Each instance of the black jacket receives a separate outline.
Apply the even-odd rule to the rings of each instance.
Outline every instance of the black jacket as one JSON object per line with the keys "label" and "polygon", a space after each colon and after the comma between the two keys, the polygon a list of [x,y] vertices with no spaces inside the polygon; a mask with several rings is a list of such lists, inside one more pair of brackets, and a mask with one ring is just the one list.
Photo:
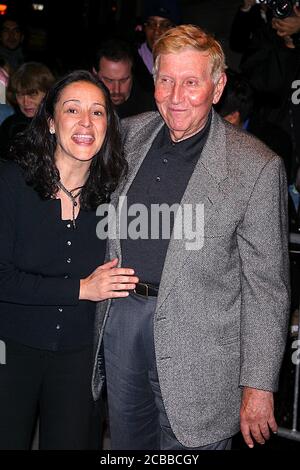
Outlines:
{"label": "black jacket", "polygon": [[9,150],[10,146],[13,141],[14,137],[19,133],[24,131],[31,122],[31,118],[26,117],[24,114],[17,110],[16,114],[10,116],[4,120],[0,127],[0,158],[6,160],[10,159]]}
{"label": "black jacket", "polygon": [[1,216],[0,231],[0,338],[7,338],[32,347],[50,350],[69,350],[92,344],[95,308],[95,303],[87,301],[79,301],[79,292],[80,280],[90,274],[95,268],[103,263],[106,243],[96,237],[97,218],[94,211],[80,211],[76,223],[76,229],[72,228],[71,220],[61,220],[61,204],[59,199],[42,200],[36,191],[26,184],[21,170],[15,162],[5,162],[0,164],[0,212]]}

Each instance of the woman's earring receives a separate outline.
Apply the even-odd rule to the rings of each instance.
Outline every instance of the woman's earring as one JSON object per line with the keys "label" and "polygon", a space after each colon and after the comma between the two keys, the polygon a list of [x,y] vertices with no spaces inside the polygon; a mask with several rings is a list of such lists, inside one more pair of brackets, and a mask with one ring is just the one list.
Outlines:
{"label": "woman's earring", "polygon": [[50,134],[54,134],[55,132],[56,131],[52,128],[49,129]]}

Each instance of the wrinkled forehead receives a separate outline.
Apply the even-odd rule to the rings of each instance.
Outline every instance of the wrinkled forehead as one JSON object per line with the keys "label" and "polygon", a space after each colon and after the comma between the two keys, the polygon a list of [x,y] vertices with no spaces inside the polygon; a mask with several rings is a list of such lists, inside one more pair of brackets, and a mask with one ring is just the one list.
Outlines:
{"label": "wrinkled forehead", "polygon": [[211,56],[208,51],[200,51],[193,47],[184,47],[178,51],[162,53],[157,57],[157,66],[158,72],[166,67],[174,70],[174,72],[178,72],[188,70],[202,71],[206,71],[210,74],[212,70],[212,60]]}

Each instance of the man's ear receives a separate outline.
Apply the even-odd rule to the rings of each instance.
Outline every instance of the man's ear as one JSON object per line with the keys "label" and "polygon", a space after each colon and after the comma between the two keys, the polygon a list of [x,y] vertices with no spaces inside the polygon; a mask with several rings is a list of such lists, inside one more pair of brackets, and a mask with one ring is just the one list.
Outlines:
{"label": "man's ear", "polygon": [[96,70],[93,66],[92,71],[92,72],[96,77],[98,75]]}
{"label": "man's ear", "polygon": [[226,74],[223,72],[218,80],[218,81],[215,86],[213,100],[213,104],[217,104],[220,99],[226,84],[227,80]]}

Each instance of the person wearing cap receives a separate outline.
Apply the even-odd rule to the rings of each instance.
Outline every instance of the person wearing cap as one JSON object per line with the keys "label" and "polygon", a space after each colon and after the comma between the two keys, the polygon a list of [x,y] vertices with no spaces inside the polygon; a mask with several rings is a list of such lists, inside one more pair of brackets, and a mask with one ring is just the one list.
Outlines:
{"label": "person wearing cap", "polygon": [[152,91],[154,91],[153,78],[153,60],[152,49],[155,42],[162,34],[173,26],[178,22],[178,15],[175,6],[169,5],[165,7],[163,3],[158,5],[151,5],[146,11],[144,18],[144,26],[145,40],[138,49],[136,56],[136,73],[145,89]]}
{"label": "person wearing cap", "polygon": [[171,28],[174,24],[171,18],[170,11],[162,7],[152,9],[150,14],[148,15],[144,24],[144,28],[146,40],[140,47],[138,51],[140,56],[142,59],[148,70],[151,75],[153,74],[153,59],[152,50],[154,42],[166,31]]}

